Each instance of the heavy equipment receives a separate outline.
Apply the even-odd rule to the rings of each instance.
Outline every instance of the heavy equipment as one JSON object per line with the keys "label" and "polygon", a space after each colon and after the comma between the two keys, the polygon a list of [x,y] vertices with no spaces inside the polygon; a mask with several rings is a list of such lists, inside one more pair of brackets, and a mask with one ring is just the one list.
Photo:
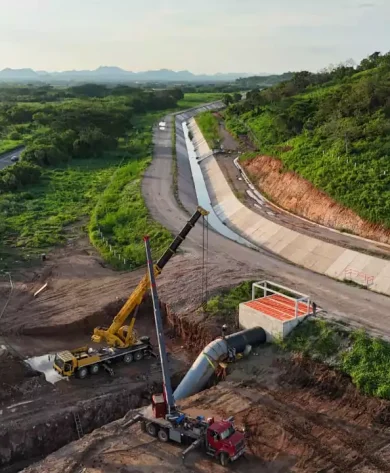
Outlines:
{"label": "heavy equipment", "polygon": [[183,460],[190,451],[198,447],[203,448],[204,452],[219,460],[224,467],[230,462],[237,460],[245,451],[245,437],[244,433],[236,429],[232,417],[225,420],[216,420],[212,417],[207,419],[203,416],[191,417],[177,407],[172,391],[163,331],[162,321],[155,281],[155,271],[151,258],[151,254],[148,237],[145,237],[145,244],[153,305],[163,380],[163,395],[152,395],[152,405],[141,410],[139,414],[126,423],[126,427],[141,421],[141,428],[150,435],[157,438],[162,442],[172,441],[191,445],[182,452]]}
{"label": "heavy equipment", "polygon": [[[54,362],[54,369],[62,375],[68,377],[76,375],[80,378],[85,378],[89,373],[94,374],[98,373],[101,365],[113,376],[111,363],[115,361],[122,361],[126,363],[140,360],[153,354],[153,349],[149,337],[142,337],[138,338],[134,330],[136,318],[139,307],[149,288],[150,282],[150,277],[146,273],[113,320],[109,327],[96,327],[92,336],[92,341],[98,343],[104,343],[108,346],[97,349],[86,346],[73,350],[67,350],[56,354]],[[209,212],[199,206],[186,224],[157,262],[153,267],[154,276],[158,276],[194,226],[201,217],[206,217]],[[133,313],[129,326],[123,325],[132,312]]]}

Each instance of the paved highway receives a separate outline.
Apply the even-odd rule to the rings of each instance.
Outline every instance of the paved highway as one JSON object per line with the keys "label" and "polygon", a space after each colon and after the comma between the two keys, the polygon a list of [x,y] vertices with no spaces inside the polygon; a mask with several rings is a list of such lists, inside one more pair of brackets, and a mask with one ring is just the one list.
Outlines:
{"label": "paved highway", "polygon": [[15,163],[10,159],[14,156],[16,156],[20,158],[20,155],[24,148],[22,147],[21,147],[17,149],[0,155],[0,170],[5,168],[13,164]]}
{"label": "paved highway", "polygon": [[[339,282],[294,265],[266,251],[258,252],[242,246],[211,231],[209,239],[210,262],[218,265],[226,270],[226,267],[241,265],[246,272],[251,271],[259,274],[259,279],[266,277],[310,295],[314,301],[328,312],[329,316],[346,321],[355,326],[365,326],[373,333],[390,339],[390,298]],[[172,191],[172,161],[171,134],[174,118],[170,115],[165,118],[166,126],[164,130],[156,128],[154,132],[154,141],[155,145],[153,162],[145,174],[142,187],[144,197],[152,217],[173,232],[179,231],[189,216],[178,206]],[[185,208],[192,212],[198,205],[181,127],[177,126],[177,150],[179,197]],[[200,253],[202,241],[202,227],[195,227],[185,242],[184,248],[194,253]],[[176,117],[177,125],[188,118],[193,112],[188,112]]]}

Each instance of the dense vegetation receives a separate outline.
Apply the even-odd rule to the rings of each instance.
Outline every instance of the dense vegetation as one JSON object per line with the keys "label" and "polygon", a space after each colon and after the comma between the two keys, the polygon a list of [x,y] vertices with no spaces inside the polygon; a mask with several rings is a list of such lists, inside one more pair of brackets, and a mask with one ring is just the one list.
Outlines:
{"label": "dense vegetation", "polygon": [[260,76],[252,76],[244,78],[237,79],[234,83],[242,89],[240,90],[245,90],[257,88],[265,88],[273,86],[281,82],[291,80],[293,76],[293,72],[289,72],[278,75]]}
{"label": "dense vegetation", "polygon": [[[188,108],[210,100],[210,94],[186,94],[185,98],[179,89],[150,91],[125,87],[109,89],[103,86],[88,85],[69,89],[47,89],[49,94],[42,98],[32,87],[26,89],[30,92],[23,95],[26,101],[20,102],[20,90],[7,89],[10,95],[0,95],[0,143],[14,131],[20,132],[20,139],[26,146],[20,162],[0,171],[0,212],[2,216],[0,223],[0,267],[5,268],[27,259],[31,259],[45,248],[64,242],[73,236],[89,229],[91,239],[106,258],[119,267],[131,268],[143,262],[144,251],[138,244],[146,230],[152,237],[152,249],[159,253],[170,237],[169,233],[149,218],[140,190],[140,179],[151,158],[152,126],[165,112]],[[108,244],[122,256],[121,260],[114,258],[108,250]],[[100,230],[105,240],[100,237]]]}
{"label": "dense vegetation", "polygon": [[328,364],[346,374],[350,376],[353,382],[360,391],[365,394],[390,400],[390,380],[389,376],[390,354],[390,344],[380,339],[372,337],[362,330],[350,332],[341,327],[321,319],[307,320],[297,328],[285,342],[281,342],[281,346],[285,349]]}
{"label": "dense vegetation", "polygon": [[[34,89],[25,97],[29,102],[4,102],[0,104],[0,137],[11,139],[16,136],[26,144],[26,148],[23,152],[21,162],[0,172],[0,194],[18,189],[25,185],[39,180],[40,174],[35,166],[57,166],[75,159],[96,158],[116,149],[118,145],[118,139],[133,130],[132,118],[137,114],[158,110],[176,108],[178,100],[184,98],[181,89],[164,90],[155,92],[121,86],[110,89],[101,85],[87,84],[71,88],[66,92],[61,88],[55,102],[34,102]],[[73,97],[61,100],[63,93]],[[54,100],[51,93],[48,98]]]}
{"label": "dense vegetation", "polygon": [[212,316],[223,316],[227,323],[231,324],[230,329],[234,327],[237,321],[239,303],[250,300],[252,296],[252,283],[255,281],[244,281],[244,282],[231,289],[226,289],[219,294],[209,299],[205,308],[205,311]]}
{"label": "dense vegetation", "polygon": [[[143,235],[148,234],[151,239],[152,252],[154,258],[158,257],[171,241],[171,234],[158,223],[150,219],[141,191],[141,180],[144,171],[150,163],[152,158],[152,135],[149,129],[158,118],[159,114],[150,113],[138,118],[136,122],[139,132],[131,138],[130,143],[123,143],[121,147],[123,161],[121,166],[115,171],[93,210],[89,227],[90,239],[99,250],[106,260],[116,267],[134,269],[145,262],[145,253],[143,241]],[[106,238],[103,242],[100,233]],[[110,253],[109,244],[112,250]]]}
{"label": "dense vegetation", "polygon": [[249,134],[260,151],[281,158],[286,170],[292,170],[298,173],[339,202],[351,208],[365,219],[390,226],[390,54],[374,53],[356,67],[347,64],[315,74],[304,71],[293,75],[292,79],[262,91],[254,90],[247,94],[247,100],[230,106],[226,114],[228,128],[237,135]]}

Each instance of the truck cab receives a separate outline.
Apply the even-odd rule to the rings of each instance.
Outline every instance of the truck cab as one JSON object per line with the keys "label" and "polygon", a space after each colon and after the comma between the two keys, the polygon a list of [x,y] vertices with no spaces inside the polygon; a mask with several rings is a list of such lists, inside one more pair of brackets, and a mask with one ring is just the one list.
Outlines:
{"label": "truck cab", "polygon": [[65,351],[60,353],[56,354],[53,366],[56,371],[63,376],[69,377],[74,374],[75,366],[77,362],[70,351]]}
{"label": "truck cab", "polygon": [[100,357],[96,352],[88,353],[88,347],[83,347],[73,351],[64,351],[56,354],[53,366],[58,373],[65,377],[69,377],[77,374],[81,378],[85,378],[88,373],[88,368],[95,375],[98,371],[98,364],[100,361]]}
{"label": "truck cab", "polygon": [[212,422],[207,430],[206,443],[206,448],[209,453],[220,459],[221,464],[225,466],[230,461],[234,461],[245,453],[245,437],[243,433],[235,429],[233,423],[229,420],[221,420],[223,421]]}

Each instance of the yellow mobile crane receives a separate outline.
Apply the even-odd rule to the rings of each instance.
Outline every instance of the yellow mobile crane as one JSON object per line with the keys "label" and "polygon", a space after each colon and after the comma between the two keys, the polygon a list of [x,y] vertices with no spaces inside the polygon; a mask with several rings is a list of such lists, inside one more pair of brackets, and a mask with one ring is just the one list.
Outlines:
{"label": "yellow mobile crane", "polygon": [[[89,373],[94,374],[98,373],[101,365],[113,376],[113,370],[109,365],[114,361],[122,361],[127,364],[134,360],[138,361],[146,356],[150,356],[153,352],[153,348],[150,342],[150,337],[142,337],[138,339],[134,331],[134,326],[139,307],[150,286],[149,277],[146,273],[114,319],[109,327],[96,327],[92,336],[92,341],[98,343],[104,342],[108,345],[98,349],[90,348],[86,346],[73,350],[64,351],[56,354],[53,368],[62,375],[68,377],[76,375],[80,378],[85,378]],[[208,215],[208,211],[199,206],[196,211],[158,261],[154,266],[154,275],[158,276],[199,219]],[[133,316],[128,326],[124,325],[126,320],[133,311]]]}

